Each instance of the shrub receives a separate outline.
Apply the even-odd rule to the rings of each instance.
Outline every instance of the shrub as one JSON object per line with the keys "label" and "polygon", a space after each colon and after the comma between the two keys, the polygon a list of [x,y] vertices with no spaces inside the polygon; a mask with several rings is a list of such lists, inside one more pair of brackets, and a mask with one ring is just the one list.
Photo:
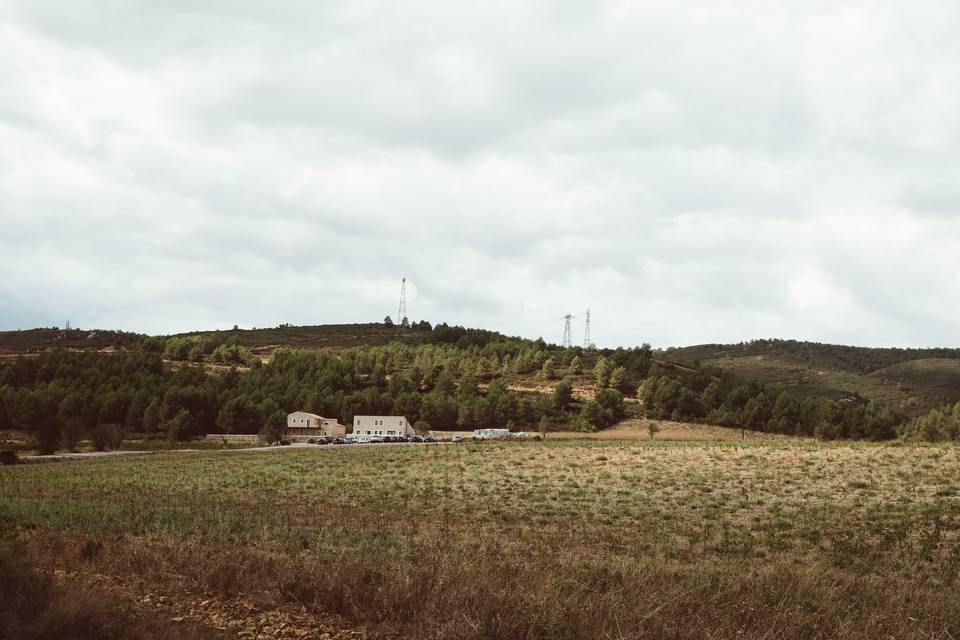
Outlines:
{"label": "shrub", "polygon": [[95,449],[98,451],[105,451],[119,448],[122,443],[125,436],[123,429],[118,424],[100,424],[91,431],[90,436]]}
{"label": "shrub", "polygon": [[432,428],[429,422],[425,420],[418,420],[414,425],[414,430],[419,434],[424,435],[428,434]]}

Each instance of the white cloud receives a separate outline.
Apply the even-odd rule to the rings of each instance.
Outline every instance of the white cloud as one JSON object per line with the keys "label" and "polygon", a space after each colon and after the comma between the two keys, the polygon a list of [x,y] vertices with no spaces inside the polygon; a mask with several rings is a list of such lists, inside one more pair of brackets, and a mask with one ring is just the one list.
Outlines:
{"label": "white cloud", "polygon": [[952,345],[960,303],[960,120],[960,9],[937,2],[634,2],[498,3],[453,7],[449,3],[291,2],[282,9],[253,3],[32,2],[6,2],[0,18],[0,329],[63,323],[164,332],[199,328],[377,320],[395,311],[400,276],[408,276],[410,315],[558,340],[564,313],[593,310],[594,339],[601,344],[684,344],[774,336],[877,345]]}

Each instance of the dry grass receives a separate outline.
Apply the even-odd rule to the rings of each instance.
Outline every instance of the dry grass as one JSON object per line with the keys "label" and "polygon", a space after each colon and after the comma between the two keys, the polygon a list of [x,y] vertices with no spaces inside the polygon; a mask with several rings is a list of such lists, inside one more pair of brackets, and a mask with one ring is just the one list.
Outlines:
{"label": "dry grass", "polygon": [[34,531],[34,551],[43,562],[74,568],[87,565],[152,584],[178,580],[197,592],[255,594],[266,608],[289,601],[383,631],[424,638],[797,638],[960,637],[960,611],[952,595],[960,568],[960,457],[956,448],[830,444],[775,439],[744,444],[617,441],[524,443],[434,447],[294,450],[272,455],[251,453],[158,455],[148,458],[0,469],[0,510],[8,520]]}
{"label": "dry grass", "polygon": [[99,593],[69,585],[59,585],[51,577],[38,573],[27,560],[26,547],[20,542],[6,535],[0,542],[0,637],[21,640],[87,640],[94,638],[101,640],[165,640],[210,638],[214,636],[188,624],[177,624],[164,621],[149,620],[133,615],[121,605]]}
{"label": "dry grass", "polygon": [[[708,442],[714,441],[777,442],[793,441],[799,443],[804,440],[786,436],[746,430],[740,430],[705,424],[675,422],[666,420],[656,420],[661,430],[656,434],[654,439],[659,441]],[[650,439],[647,427],[649,420],[636,417],[628,418],[609,428],[593,433],[565,431],[547,433],[547,438],[551,440],[626,440],[630,441]]]}

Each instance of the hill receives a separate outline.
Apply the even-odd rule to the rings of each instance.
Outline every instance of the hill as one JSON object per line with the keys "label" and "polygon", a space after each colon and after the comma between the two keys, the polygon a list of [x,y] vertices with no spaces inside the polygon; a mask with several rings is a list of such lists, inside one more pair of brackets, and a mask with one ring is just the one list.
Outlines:
{"label": "hill", "polygon": [[146,335],[113,330],[87,329],[62,329],[54,327],[0,332],[0,355],[22,353],[35,353],[49,349],[59,348],[74,349],[102,349],[110,347],[124,348],[137,345]]}
{"label": "hill", "polygon": [[911,416],[921,415],[934,407],[960,400],[960,349],[910,349],[854,347],[785,340],[760,340],[730,345],[710,344],[668,349],[657,354],[683,362],[721,369],[758,382],[774,385],[797,397],[825,397],[835,399],[859,396],[876,401],[901,414]]}
{"label": "hill", "polygon": [[395,341],[411,344],[422,344],[430,335],[429,327],[416,326],[409,328],[401,328],[381,323],[360,323],[305,326],[282,325],[278,327],[254,329],[237,329],[218,331],[197,331],[173,335],[168,337],[193,337],[214,334],[225,341],[233,338],[239,344],[260,355],[268,354],[277,348],[283,347],[307,350],[334,350],[366,346],[380,346]]}

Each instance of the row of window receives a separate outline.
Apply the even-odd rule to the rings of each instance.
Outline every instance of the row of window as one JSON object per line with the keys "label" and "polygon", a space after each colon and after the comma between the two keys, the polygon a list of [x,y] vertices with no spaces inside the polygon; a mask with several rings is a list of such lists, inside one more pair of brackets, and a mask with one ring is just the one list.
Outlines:
{"label": "row of window", "polygon": [[[375,419],[373,426],[384,426],[386,422],[382,419]],[[404,423],[404,419],[400,418],[397,425],[402,427]],[[359,426],[360,422],[360,418],[355,418],[355,426]]]}

